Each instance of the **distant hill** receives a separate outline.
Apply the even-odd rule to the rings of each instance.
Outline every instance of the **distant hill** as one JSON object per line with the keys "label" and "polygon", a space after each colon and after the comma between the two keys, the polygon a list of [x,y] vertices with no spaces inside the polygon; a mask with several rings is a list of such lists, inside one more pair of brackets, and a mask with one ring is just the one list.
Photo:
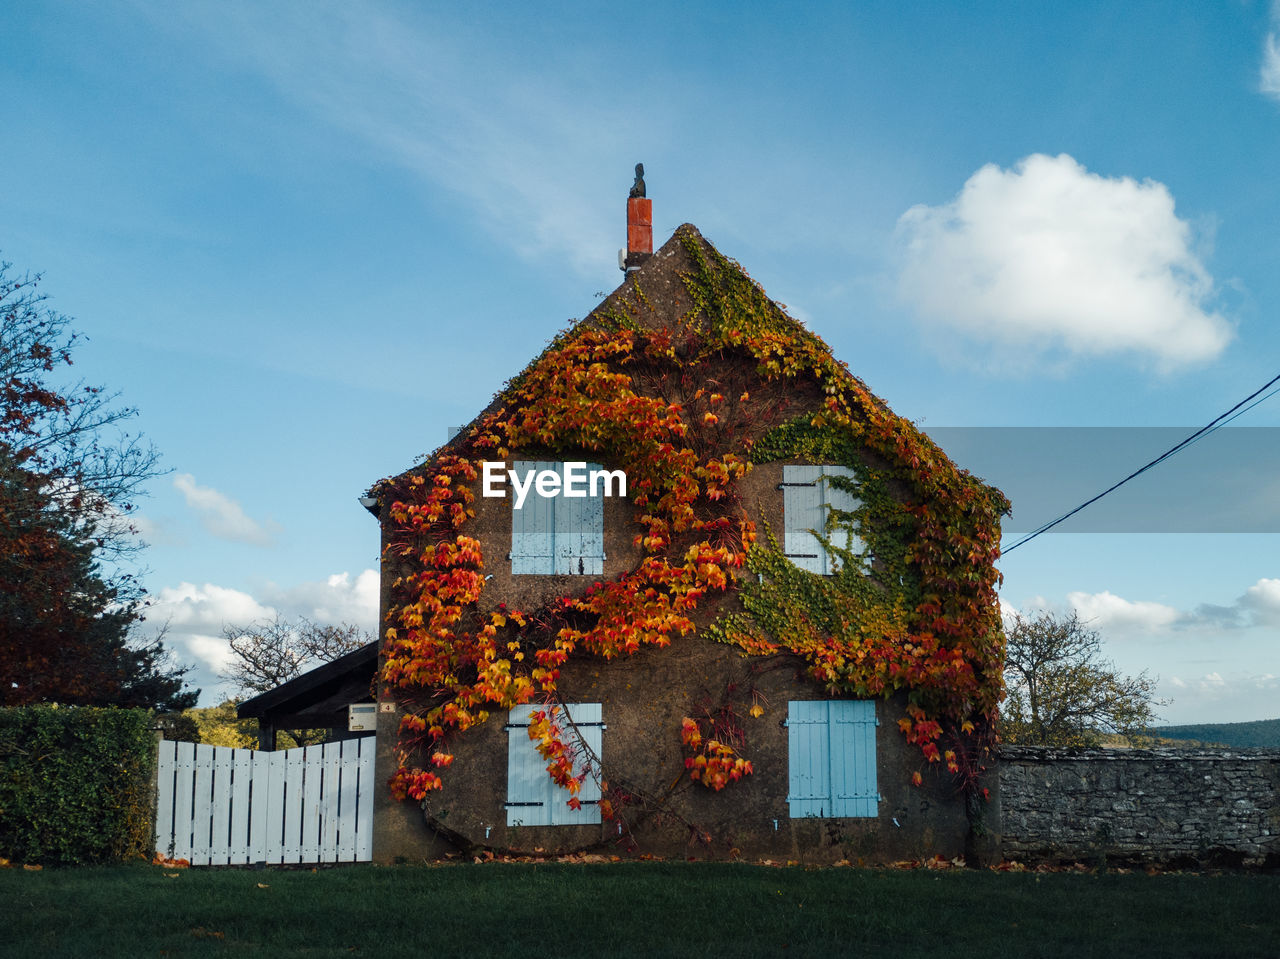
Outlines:
{"label": "distant hill", "polygon": [[1189,740],[1208,745],[1219,745],[1237,748],[1280,748],[1280,718],[1267,720],[1220,724],[1200,724],[1162,727],[1155,727],[1149,730],[1150,734],[1163,739],[1176,740]]}

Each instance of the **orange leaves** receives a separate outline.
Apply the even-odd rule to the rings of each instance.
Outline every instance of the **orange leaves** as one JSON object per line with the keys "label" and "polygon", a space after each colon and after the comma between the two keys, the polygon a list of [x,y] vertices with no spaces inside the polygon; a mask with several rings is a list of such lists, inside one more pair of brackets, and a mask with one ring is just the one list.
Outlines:
{"label": "orange leaves", "polygon": [[681,739],[682,743],[688,748],[696,750],[701,746],[702,738],[698,725],[695,721],[685,716],[682,720]]}
{"label": "orange leaves", "polygon": [[401,801],[407,798],[422,801],[430,791],[442,789],[443,783],[436,774],[418,769],[408,769],[400,766],[388,783],[393,797]]}
{"label": "orange leaves", "polygon": [[704,737],[699,723],[688,717],[683,717],[681,729],[681,742],[692,754],[686,757],[685,764],[691,779],[714,791],[720,791],[730,784],[753,772],[752,763],[740,757],[732,746],[717,739]]}

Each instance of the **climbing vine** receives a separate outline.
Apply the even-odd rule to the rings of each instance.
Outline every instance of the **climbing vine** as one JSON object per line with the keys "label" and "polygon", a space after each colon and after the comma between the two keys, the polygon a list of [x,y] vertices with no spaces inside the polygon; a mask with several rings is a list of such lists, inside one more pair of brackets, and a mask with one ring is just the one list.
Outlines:
{"label": "climbing vine", "polygon": [[[420,799],[441,786],[451,738],[499,711],[536,700],[549,706],[529,728],[551,776],[575,798],[581,787],[554,718],[560,669],[573,656],[620,657],[697,632],[756,655],[795,655],[830,693],[872,697],[907,690],[910,705],[901,730],[930,763],[946,761],[954,774],[972,779],[978,764],[955,760],[982,750],[939,750],[945,734],[971,744],[985,736],[1000,696],[1003,644],[995,598],[999,516],[1008,508],[1002,496],[956,468],[927,437],[892,412],[740,269],[688,231],[678,236],[692,267],[681,276],[690,307],[674,322],[662,323],[638,281],[585,322],[556,338],[443,455],[376,488],[390,515],[387,567],[403,571],[393,582],[381,676],[403,706],[399,766],[390,784],[396,797]],[[626,471],[640,559],[633,569],[532,609],[485,608],[482,545],[468,533],[480,463],[517,454],[576,458],[587,455]],[[782,459],[838,463],[853,469],[854,481],[832,477],[860,499],[852,514],[835,514],[821,538],[838,570],[828,578],[789,564],[767,526],[761,532],[743,504],[737,486],[753,465]],[[691,777],[716,790],[752,772],[736,745],[687,719],[679,731]],[[834,525],[855,524],[867,550],[857,555],[835,546]],[[430,754],[429,770],[412,760]]]}

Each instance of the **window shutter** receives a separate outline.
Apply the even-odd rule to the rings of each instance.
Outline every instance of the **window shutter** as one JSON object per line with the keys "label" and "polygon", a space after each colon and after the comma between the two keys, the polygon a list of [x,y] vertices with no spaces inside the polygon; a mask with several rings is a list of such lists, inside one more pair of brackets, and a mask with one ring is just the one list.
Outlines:
{"label": "window shutter", "polygon": [[[542,498],[531,485],[521,508],[516,509],[514,489],[508,493],[512,500],[512,540],[511,557],[513,574],[545,574],[602,575],[604,570],[603,496],[567,497],[563,495]],[[549,461],[516,461],[512,468],[524,484],[531,472],[554,471],[561,476],[563,489],[564,463]],[[587,463],[586,475],[601,468],[598,464]]]}
{"label": "window shutter", "polygon": [[[821,467],[823,479],[820,485],[823,493],[823,512],[822,521],[824,525],[831,510],[838,510],[844,512],[854,512],[862,502],[847,490],[839,489],[830,483],[829,478],[835,476],[851,479],[855,479],[855,474],[849,467],[825,465]],[[865,553],[865,543],[856,533],[852,526],[839,526],[832,529],[828,538],[834,546],[845,549],[856,554]],[[823,557],[824,567],[823,572],[836,572],[839,568],[839,559],[831,557],[824,552]]]}
{"label": "window shutter", "polygon": [[833,815],[848,817],[873,817],[877,815],[878,792],[876,786],[875,702],[866,700],[852,701],[830,701],[833,793],[832,802]]}
{"label": "window shutter", "polygon": [[827,701],[797,701],[789,703],[787,724],[789,755],[789,793],[787,798],[792,818],[831,816],[830,762]]}
{"label": "window shutter", "polygon": [[826,553],[812,531],[823,529],[825,520],[821,487],[822,467],[809,465],[783,465],[784,516],[784,553],[791,562],[800,568],[819,574],[826,572]]}
{"label": "window shutter", "polygon": [[788,803],[791,817],[875,817],[878,813],[879,796],[876,785],[875,705],[872,700],[791,701],[788,710],[789,780]]}
{"label": "window shutter", "polygon": [[832,509],[851,513],[860,506],[860,501],[849,491],[835,488],[828,479],[835,476],[853,479],[856,475],[848,467],[827,465],[783,465],[784,514],[784,553],[793,564],[811,572],[826,575],[838,570],[838,560],[832,560],[814,532],[822,534],[835,546],[856,553],[863,553],[866,545],[850,526],[838,526],[827,532],[827,522]]}
{"label": "window shutter", "polygon": [[[531,713],[548,707],[537,704],[528,704],[513,708],[508,715],[508,783],[506,809],[508,826],[593,824],[601,821],[599,803],[601,796],[597,771],[587,777],[578,796],[582,808],[575,810],[567,806],[571,794],[552,780],[546,769],[546,760],[538,753],[536,744],[527,737]],[[599,758],[602,748],[602,705],[598,703],[564,705],[560,723],[566,730],[565,745],[572,749],[578,741],[568,726],[571,720],[593,755]],[[588,755],[584,754],[575,758],[575,773],[580,773],[587,767]]]}
{"label": "window shutter", "polygon": [[[511,489],[508,494],[512,501],[512,544],[511,557],[513,574],[550,574],[555,572],[554,545],[554,512],[556,499],[538,496],[536,489],[531,486],[521,508],[515,508],[515,492]],[[531,472],[559,468],[556,462],[515,461],[512,468],[523,485]]]}
{"label": "window shutter", "polygon": [[[555,505],[555,573],[584,575],[601,575],[603,571],[604,548],[603,543],[603,495],[582,497],[560,497],[553,501]],[[587,475],[601,468],[598,464],[589,463],[585,465]],[[558,465],[563,477],[563,463]]]}

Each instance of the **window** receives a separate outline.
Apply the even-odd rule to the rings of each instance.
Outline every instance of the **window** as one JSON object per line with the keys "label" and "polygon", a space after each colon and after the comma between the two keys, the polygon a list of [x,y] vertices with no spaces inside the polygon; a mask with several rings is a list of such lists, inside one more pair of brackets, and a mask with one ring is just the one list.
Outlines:
{"label": "window", "polygon": [[827,465],[783,465],[784,514],[784,552],[788,559],[798,567],[819,574],[828,575],[839,570],[839,558],[830,556],[814,532],[823,536],[835,547],[857,554],[864,553],[865,543],[856,535],[854,523],[847,520],[827,531],[827,521],[832,510],[851,512],[859,507],[860,501],[847,491],[837,488],[830,483],[830,477],[854,478],[854,472],[847,467]]}
{"label": "window", "polygon": [[[515,507],[516,498],[512,495],[512,547],[510,556],[513,574],[547,574],[599,575],[603,573],[604,550],[603,539],[603,496],[542,496],[531,486],[520,509]],[[516,461],[511,470],[519,476],[521,484],[528,483],[530,472],[552,471],[559,474],[563,485],[565,464],[561,462]],[[596,464],[587,463],[587,473],[601,468]],[[579,474],[575,479],[580,485],[583,477]]]}
{"label": "window", "polygon": [[[509,716],[508,784],[506,808],[508,826],[592,824],[601,822],[600,805],[599,768],[594,768],[584,781],[578,797],[582,808],[575,810],[568,805],[571,794],[552,780],[546,768],[547,764],[528,735],[531,714],[549,706],[527,704],[511,709]],[[601,754],[603,725],[601,703],[564,704],[557,720],[563,730],[562,741],[575,756],[575,774],[582,774],[594,757],[597,761]]]}
{"label": "window", "polygon": [[875,702],[868,700],[826,700],[822,701],[793,701],[788,704],[789,790],[787,798],[791,817],[876,817],[880,798],[876,784],[876,729]]}

